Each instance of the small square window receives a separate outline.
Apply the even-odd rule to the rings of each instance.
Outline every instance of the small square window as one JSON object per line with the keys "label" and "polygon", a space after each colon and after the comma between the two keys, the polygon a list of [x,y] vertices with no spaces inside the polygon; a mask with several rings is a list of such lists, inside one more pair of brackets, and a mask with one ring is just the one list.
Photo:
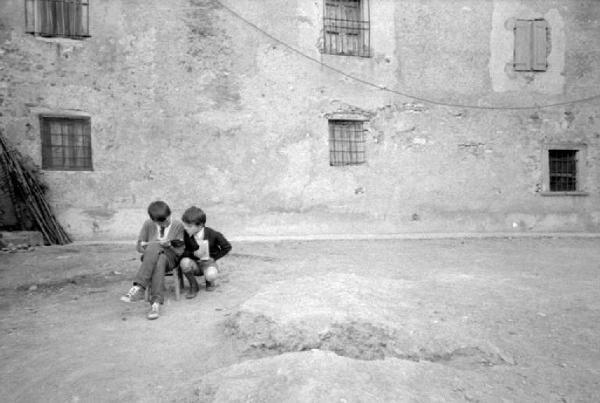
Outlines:
{"label": "small square window", "polygon": [[340,120],[329,120],[330,166],[359,165],[366,162],[365,153],[365,138],[362,121]]}
{"label": "small square window", "polygon": [[565,143],[544,144],[542,147],[542,169],[541,186],[540,190],[542,196],[587,196],[586,187],[587,176],[586,171],[587,145],[583,143],[563,142]]}
{"label": "small square window", "polygon": [[51,170],[93,170],[92,163],[91,136],[90,119],[86,117],[53,117],[41,116],[40,121],[42,144],[42,169]]}
{"label": "small square window", "polygon": [[64,37],[78,39],[89,37],[89,0],[25,0],[25,18],[26,32],[32,34],[47,37]]}
{"label": "small square window", "polygon": [[323,20],[324,26],[324,42],[323,53],[337,55],[370,57],[370,32],[369,9],[368,0],[324,0],[324,16]]}
{"label": "small square window", "polygon": [[549,172],[549,191],[577,191],[577,150],[548,150]]}

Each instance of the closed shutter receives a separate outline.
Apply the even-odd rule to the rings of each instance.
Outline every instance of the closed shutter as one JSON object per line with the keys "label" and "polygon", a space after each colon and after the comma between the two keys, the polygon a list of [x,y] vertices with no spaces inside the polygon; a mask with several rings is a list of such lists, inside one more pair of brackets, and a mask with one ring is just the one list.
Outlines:
{"label": "closed shutter", "polygon": [[533,20],[533,51],[532,70],[539,71],[547,71],[547,22],[544,20]]}
{"label": "closed shutter", "polygon": [[339,4],[332,2],[326,2],[325,7],[325,33],[324,37],[325,43],[325,50],[327,53],[338,54],[342,48],[340,36],[340,23],[341,17]]}
{"label": "closed shutter", "polygon": [[340,3],[342,7],[342,11],[343,19],[349,22],[349,25],[342,31],[343,35],[343,48],[342,53],[350,55],[354,55],[358,54],[359,50],[360,37],[359,22],[361,20],[360,15],[359,1],[345,1]]}
{"label": "closed shutter", "polygon": [[363,127],[363,123],[359,121],[343,121],[329,120],[329,127],[330,161],[330,166],[358,165],[366,162],[365,151],[365,139]]}
{"label": "closed shutter", "polygon": [[26,32],[46,36],[83,37],[89,36],[89,4],[88,0],[25,0]]}
{"label": "closed shutter", "polygon": [[36,22],[39,18],[36,14],[36,9],[35,5],[34,0],[25,0],[25,25],[26,23],[25,32],[28,33],[34,33],[39,30],[36,26]]}
{"label": "closed shutter", "polygon": [[514,31],[515,33],[514,58],[514,70],[519,71],[528,71],[532,69],[531,62],[532,59],[531,54],[531,21],[523,20],[516,20]]}

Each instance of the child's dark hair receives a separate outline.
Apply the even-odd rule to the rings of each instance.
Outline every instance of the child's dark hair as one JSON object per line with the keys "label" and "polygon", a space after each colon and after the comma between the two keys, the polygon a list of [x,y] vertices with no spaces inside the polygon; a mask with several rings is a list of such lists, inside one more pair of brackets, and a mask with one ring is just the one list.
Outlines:
{"label": "child's dark hair", "polygon": [[160,222],[164,221],[171,215],[171,211],[169,207],[165,202],[161,201],[153,201],[148,207],[148,214],[153,221]]}
{"label": "child's dark hair", "polygon": [[206,221],[206,215],[203,210],[195,206],[192,206],[185,211],[182,217],[182,221],[187,224],[200,225],[205,225]]}

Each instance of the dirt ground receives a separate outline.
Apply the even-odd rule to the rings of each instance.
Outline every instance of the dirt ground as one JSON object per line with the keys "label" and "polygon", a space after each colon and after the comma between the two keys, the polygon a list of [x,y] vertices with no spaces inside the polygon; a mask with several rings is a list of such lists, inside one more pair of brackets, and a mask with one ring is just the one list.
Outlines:
{"label": "dirt ground", "polygon": [[[125,304],[118,299],[128,288],[139,262],[133,245],[75,245],[39,248],[33,252],[0,255],[0,397],[5,402],[170,401],[192,401],[200,378],[210,371],[256,357],[256,353],[244,351],[225,331],[225,321],[245,301],[269,283],[301,276],[315,276],[335,272],[415,281],[427,290],[427,297],[437,308],[442,300],[445,309],[432,312],[432,320],[445,320],[457,315],[468,315],[470,323],[486,329],[486,337],[514,357],[514,364],[490,372],[490,381],[503,386],[509,401],[511,388],[527,388],[531,401],[600,401],[600,238],[518,238],[499,239],[390,240],[235,243],[233,252],[221,261],[222,277],[216,291],[209,293],[202,289],[197,299],[175,301],[172,289],[158,321],[146,320],[147,303]],[[447,290],[458,285],[465,276],[476,280],[460,300],[447,298]],[[172,286],[173,278],[169,277],[166,285]],[[481,372],[493,370],[478,366]]]}

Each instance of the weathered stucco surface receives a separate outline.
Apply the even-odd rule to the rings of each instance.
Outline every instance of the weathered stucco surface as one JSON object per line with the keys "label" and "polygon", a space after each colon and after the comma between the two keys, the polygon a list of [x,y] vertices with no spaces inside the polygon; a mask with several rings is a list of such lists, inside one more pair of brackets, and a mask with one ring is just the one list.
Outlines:
{"label": "weathered stucco surface", "polygon": [[[559,9],[565,10],[564,2],[556,1],[529,2],[496,0],[494,8],[490,46],[491,53],[490,64],[490,72],[494,91],[526,91],[553,94],[560,94],[564,92],[565,76],[564,71],[566,50],[564,22]],[[540,73],[512,71],[514,48],[514,23],[517,18],[529,20],[536,19],[545,19],[550,27],[550,51],[547,57],[548,67],[545,72]]]}
{"label": "weathered stucco surface", "polygon": [[[0,126],[12,143],[40,165],[41,157],[38,114],[42,111],[88,114],[92,123],[93,172],[46,171],[44,175],[57,216],[76,239],[128,238],[136,235],[149,201],[164,198],[178,215],[192,203],[205,208],[210,224],[230,235],[368,233],[479,231],[600,231],[599,185],[600,101],[523,111],[491,111],[431,105],[362,85],[302,57],[245,25],[211,0],[196,0],[92,1],[90,19],[91,38],[81,41],[36,38],[24,33],[23,1],[7,0],[0,3]],[[374,83],[443,102],[488,105],[533,105],[586,97],[600,92],[600,7],[597,1],[538,0],[534,1],[371,1],[371,58],[322,55],[322,2],[241,0],[229,3],[249,20],[313,58]],[[542,197],[542,146],[547,143],[573,142],[587,144],[583,187],[588,196]],[[508,18],[546,17],[551,27],[552,41],[548,72],[516,75],[504,68],[511,58],[511,31],[505,28]],[[360,112],[371,119],[367,123],[367,164],[349,167],[329,167],[327,115],[336,112]]]}

